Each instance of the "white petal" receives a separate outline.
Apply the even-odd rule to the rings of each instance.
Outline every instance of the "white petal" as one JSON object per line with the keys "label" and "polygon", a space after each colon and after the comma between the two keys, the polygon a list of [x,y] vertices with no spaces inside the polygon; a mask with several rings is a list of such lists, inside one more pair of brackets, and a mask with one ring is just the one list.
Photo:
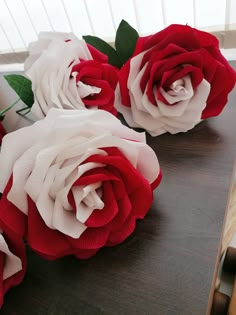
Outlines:
{"label": "white petal", "polygon": [[[148,51],[145,51],[141,53],[132,58],[130,64],[130,71],[127,83],[127,86],[130,90],[131,88],[131,87],[138,74],[140,73],[140,66],[142,62],[143,57],[146,53]],[[143,70],[142,68],[141,72]]]}
{"label": "white petal", "polygon": [[101,199],[101,198],[96,191],[97,189],[101,187],[102,183],[98,182],[87,186],[77,186],[72,188],[72,191],[74,198],[76,206],[76,217],[80,222],[84,223],[90,216],[95,209],[103,209],[104,205],[104,204]]}
{"label": "white petal", "polygon": [[23,155],[26,150],[31,147],[42,138],[50,132],[50,123],[53,120],[49,117],[57,116],[52,112],[50,116],[42,121],[39,121],[30,126],[22,128],[8,134],[4,137],[1,145],[0,162],[1,169],[4,169],[4,172],[1,173],[0,180],[0,190],[2,193],[12,173],[13,167],[16,160]]}
{"label": "white petal", "polygon": [[168,132],[174,133],[181,132],[185,132],[191,129],[202,120],[201,119],[202,112],[206,105],[206,101],[210,92],[210,85],[204,78],[196,89],[195,88],[194,94],[191,100],[188,105],[187,109],[181,117],[173,117],[173,119],[166,120],[166,127],[165,127]]}
{"label": "white petal", "polygon": [[120,89],[119,84],[118,84],[115,91],[115,101],[114,106],[117,110],[117,111],[123,115],[126,121],[130,127],[140,127],[133,119],[133,117],[131,107],[129,107],[122,105],[122,103],[120,93]]}
{"label": "white petal", "polygon": [[[31,173],[28,178],[26,183],[25,184],[25,190],[32,200],[36,202],[39,194],[40,194],[42,187],[43,183],[44,183],[49,171],[51,171],[52,165],[61,147],[57,146],[51,146],[53,147],[46,148],[38,153],[34,162],[34,167],[32,167]],[[55,173],[56,169],[60,166],[54,164],[53,167]]]}
{"label": "white petal", "polygon": [[34,166],[35,161],[35,157],[40,150],[42,149],[42,145],[35,145],[30,148],[26,151],[22,155],[16,162],[14,165],[13,170],[13,175],[14,173],[12,186],[9,192],[7,197],[10,202],[11,202],[23,212],[23,213],[28,214],[28,207],[27,194],[25,190],[25,188],[28,178],[31,173]]}
{"label": "white petal", "polygon": [[[191,79],[189,75],[183,78],[183,79],[185,86],[185,92],[186,93],[182,94],[181,88],[179,92],[176,92],[174,96],[169,94],[170,93],[166,92],[162,89],[161,88],[161,92],[163,96],[169,103],[170,104],[176,103],[175,105],[171,106],[172,105],[167,105],[161,101],[156,97],[156,101],[160,110],[161,114],[164,116],[182,116],[184,112],[187,108],[194,94],[194,92],[192,88]],[[155,94],[156,96],[156,91]]]}
{"label": "white petal", "polygon": [[78,91],[81,98],[84,98],[90,95],[97,94],[99,94],[101,92],[101,88],[95,87],[96,86],[92,86],[82,83],[84,82],[79,81],[77,84],[78,88]]}
{"label": "white petal", "polygon": [[[79,58],[85,60],[91,60],[92,57],[86,44],[85,41],[72,38],[69,42],[62,39],[67,36],[53,36],[51,35],[40,40],[34,45],[31,47],[37,47],[34,49],[32,48],[33,57],[30,50],[30,55],[25,64],[26,75],[29,77],[32,82],[32,87],[35,97],[35,103],[33,104],[32,111],[35,116],[39,116],[46,115],[49,109],[53,107],[62,108],[65,104],[67,108],[73,108],[73,106],[77,106],[78,98],[75,98],[76,102],[74,102],[73,95],[69,92],[67,93],[67,89],[69,85],[71,69],[74,64],[79,62]],[[72,100],[72,104],[70,104],[70,100]]]}
{"label": "white petal", "polygon": [[143,104],[143,94],[145,94],[145,92],[143,93],[140,87],[140,82],[144,72],[147,66],[144,66],[140,72],[138,74],[130,86],[130,96],[133,100],[133,102],[131,102],[131,107],[133,111],[133,107],[138,110],[140,111],[147,112]]}
{"label": "white petal", "polygon": [[53,218],[53,222],[52,222],[55,229],[59,230],[61,233],[65,234],[74,238],[79,238],[84,231],[85,231],[87,227],[82,223],[79,221],[75,219],[75,213],[68,211],[64,211],[66,210],[62,207],[60,202],[56,199],[54,206]]}
{"label": "white petal", "polygon": [[[55,204],[55,200],[53,200],[48,192],[49,192],[50,188],[53,184],[53,183],[55,176],[55,169],[57,168],[52,166],[47,172],[47,174],[45,180],[42,185],[40,193],[38,195],[36,200],[34,200],[35,203],[37,207],[37,209],[40,215],[45,223],[49,228],[54,229],[53,219],[53,215]],[[28,189],[29,191],[29,186]],[[33,186],[32,189],[33,191]]]}
{"label": "white petal", "polygon": [[[135,141],[145,142],[145,133],[139,133],[123,125],[122,124],[119,119],[118,119],[111,114],[105,111],[101,110],[84,110],[77,112],[68,110],[64,111],[58,111],[58,115],[60,112],[59,118],[55,121],[54,128],[60,135],[59,137],[63,137],[63,129],[66,128],[67,132],[71,134],[73,132],[78,134],[80,128],[86,132],[95,135],[99,129],[101,133],[102,131],[101,135],[105,134],[111,134],[118,137],[126,139],[132,139]],[[96,130],[93,132],[91,125]]]}
{"label": "white petal", "polygon": [[9,249],[7,244],[1,233],[0,235],[0,252],[4,253],[5,255],[5,259],[3,273],[3,280],[5,280],[15,274],[21,270],[22,270],[22,264],[21,259],[12,253],[11,252]]}
{"label": "white petal", "polygon": [[63,81],[62,88],[60,92],[60,97],[65,109],[83,109],[86,107],[85,106],[79,95],[76,85],[76,75],[75,73],[71,73],[72,69],[72,67],[80,62],[77,57],[72,64],[70,66],[65,74]]}

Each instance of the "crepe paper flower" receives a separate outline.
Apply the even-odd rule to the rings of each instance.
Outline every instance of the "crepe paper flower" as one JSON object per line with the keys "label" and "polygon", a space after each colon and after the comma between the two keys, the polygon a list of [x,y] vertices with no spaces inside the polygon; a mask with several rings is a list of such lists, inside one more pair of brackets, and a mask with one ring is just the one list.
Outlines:
{"label": "crepe paper flower", "polygon": [[135,50],[132,56],[119,71],[119,83],[116,92],[116,101],[115,106],[123,115],[128,124],[132,127],[142,127],[153,136],[157,136],[166,132],[174,133],[183,132],[191,129],[202,120],[220,114],[227,102],[228,95],[235,85],[236,73],[220,52],[218,41],[213,35],[190,27],[186,25],[172,25],[153,35],[138,38]]}
{"label": "crepe paper flower", "polygon": [[57,33],[40,33],[38,40],[29,46],[29,56],[25,62],[25,73],[32,83],[32,88],[34,95],[34,103],[32,107],[32,113],[37,117],[41,119],[46,115],[50,108],[69,109],[102,109],[110,112],[115,115],[117,114],[114,105],[114,92],[118,79],[117,75],[118,69],[108,63],[108,57],[90,45],[87,45],[85,41],[77,39],[72,33]]}
{"label": "crepe paper flower", "polygon": [[0,308],[2,307],[4,300],[4,296],[9,289],[14,286],[19,285],[22,281],[24,277],[26,270],[26,261],[25,246],[23,240],[16,234],[9,229],[7,229],[7,233],[0,228]]}
{"label": "crepe paper flower", "polygon": [[32,249],[45,258],[52,259],[71,254],[79,258],[87,258],[93,255],[103,246],[111,246],[121,243],[134,231],[136,220],[144,218],[152,203],[153,197],[153,189],[157,187],[161,179],[160,167],[155,153],[145,142],[145,134],[136,132],[121,124],[119,120],[108,112],[101,110],[67,110],[51,109],[45,118],[28,127],[20,129],[5,136],[2,143],[0,159],[0,169],[4,170],[0,178],[0,191],[4,191],[2,202],[8,211],[0,216],[3,221],[10,220],[12,209],[14,214],[17,208],[22,221],[22,214],[27,222],[26,238]]}

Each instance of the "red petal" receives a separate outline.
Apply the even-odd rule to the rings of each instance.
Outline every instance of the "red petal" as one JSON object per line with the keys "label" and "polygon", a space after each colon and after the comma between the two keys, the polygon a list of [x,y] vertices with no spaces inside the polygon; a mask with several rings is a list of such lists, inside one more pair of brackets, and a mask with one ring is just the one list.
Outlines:
{"label": "red petal", "polygon": [[108,64],[103,64],[102,67],[102,79],[108,82],[113,90],[115,90],[118,80],[118,69]]}
{"label": "red petal", "polygon": [[162,177],[162,172],[161,169],[157,177],[154,181],[155,182],[152,182],[151,186],[152,190],[155,190],[159,185],[161,181]]}
{"label": "red petal", "polygon": [[98,249],[87,249],[89,250],[83,249],[78,249],[74,255],[76,257],[80,259],[87,259],[93,256],[97,253],[100,248],[96,248]]}
{"label": "red petal", "polygon": [[90,95],[83,99],[83,103],[84,102],[86,106],[97,106],[102,107],[100,106],[110,105],[111,109],[114,105],[114,90],[110,87],[109,82],[102,80],[98,80],[91,78],[90,78],[83,81],[86,85],[94,86],[101,89],[102,90],[98,93],[94,93],[94,95]]}
{"label": "red petal", "polygon": [[108,166],[108,165],[113,167],[118,170],[122,179],[126,186],[127,192],[127,194],[134,190],[140,185],[142,186],[147,181],[134,167],[127,158],[123,155],[119,149],[112,147],[114,148],[102,148],[109,154],[108,156],[96,155],[91,156],[83,162],[85,163],[92,162],[102,163]]}
{"label": "red petal", "polygon": [[14,232],[16,234],[20,236],[18,237],[22,237],[25,235],[26,231],[26,221],[27,219],[25,215],[14,205],[7,199],[7,195],[12,185],[12,176],[11,176],[5,189],[3,193],[2,198],[0,201],[0,224],[4,230],[8,233]]}
{"label": "red petal", "polygon": [[0,145],[2,141],[2,138],[6,135],[6,131],[4,127],[0,121]]}
{"label": "red petal", "polygon": [[122,227],[127,218],[131,213],[132,209],[132,205],[130,201],[128,196],[127,195],[122,199],[117,201],[118,208],[119,210],[117,214],[112,221],[107,224],[106,228],[110,230],[111,232],[114,231],[122,229]]}
{"label": "red petal", "polygon": [[21,270],[15,274],[5,280],[3,284],[4,290],[4,294],[12,287],[17,285],[22,282],[23,279],[26,271],[26,258],[25,245],[23,241],[18,235],[10,234],[6,234],[4,230],[4,237],[8,245],[11,252],[15,255],[21,259],[22,263],[22,270]]}
{"label": "red petal", "polygon": [[89,44],[87,44],[87,46],[94,60],[104,63],[108,63],[108,56],[104,54],[91,45]]}
{"label": "red petal", "polygon": [[[72,187],[77,186],[85,185],[89,185],[100,181],[115,181],[120,179],[116,176],[106,168],[104,167],[99,167],[88,171],[85,173],[78,179],[73,183]],[[93,155],[94,157],[97,155]],[[89,157],[92,158],[92,157],[93,156]]]}
{"label": "red petal", "polygon": [[89,250],[94,249],[92,250],[98,249],[104,246],[108,238],[109,234],[109,230],[103,227],[99,227],[97,228],[89,228],[84,231],[78,239],[74,239],[68,236],[67,237],[68,243],[69,241],[71,245],[74,249],[74,253],[75,253],[79,250]]}
{"label": "red petal", "polygon": [[73,67],[71,72],[78,72],[78,74],[76,76],[76,82],[81,81],[83,81],[89,78],[100,79],[101,79],[102,73],[102,65],[97,62],[93,61],[94,60],[91,60],[87,61],[82,61],[78,64],[74,66]]}
{"label": "red petal", "polygon": [[128,237],[132,234],[135,228],[136,224],[136,220],[131,214],[130,216],[122,226],[120,230],[119,231],[115,231],[110,234],[108,242],[107,241],[106,246],[113,246],[121,243]]}
{"label": "red petal", "polygon": [[22,238],[18,237],[20,236],[13,233],[14,232],[7,233],[3,230],[3,236],[8,246],[10,251],[15,255],[21,259],[22,265],[22,270],[19,271],[3,281],[3,273],[5,261],[5,253],[0,252],[0,308],[3,303],[3,300],[4,296],[8,290],[12,287],[17,285],[21,283],[24,277],[26,270],[26,259],[25,246]]}
{"label": "red petal", "polygon": [[208,33],[199,31],[187,25],[182,25],[172,24],[172,25],[153,35],[148,36],[144,37],[140,37],[137,42],[135,51],[134,56],[141,52],[149,49],[155,46],[159,50],[163,49],[170,43],[176,44],[176,45],[184,48],[187,50],[195,50],[200,48],[201,46],[218,45],[218,42],[216,38]]}
{"label": "red petal", "polygon": [[27,240],[32,249],[37,252],[41,256],[53,260],[73,253],[73,249],[70,245],[66,238],[63,234],[56,230],[51,229],[47,227],[39,214],[35,204],[28,196],[29,211],[28,212],[28,229]]}
{"label": "red petal", "polygon": [[3,273],[5,260],[5,256],[4,254],[0,252],[0,308],[2,307],[4,298],[3,280]]}

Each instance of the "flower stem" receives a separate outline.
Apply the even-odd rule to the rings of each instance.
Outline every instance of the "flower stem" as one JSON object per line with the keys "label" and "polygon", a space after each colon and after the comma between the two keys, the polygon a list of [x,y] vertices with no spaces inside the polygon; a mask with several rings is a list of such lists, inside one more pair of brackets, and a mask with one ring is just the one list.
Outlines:
{"label": "flower stem", "polygon": [[0,112],[0,116],[1,116],[6,112],[12,108],[14,106],[20,101],[20,98],[18,98],[18,99],[7,107],[1,111]]}

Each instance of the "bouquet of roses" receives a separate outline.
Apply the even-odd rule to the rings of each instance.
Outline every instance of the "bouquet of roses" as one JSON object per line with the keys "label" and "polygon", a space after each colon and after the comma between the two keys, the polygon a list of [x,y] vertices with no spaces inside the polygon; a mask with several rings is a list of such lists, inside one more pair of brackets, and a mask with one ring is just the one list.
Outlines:
{"label": "bouquet of roses", "polygon": [[[117,116],[121,113],[129,126],[142,128],[154,136],[167,132],[174,133],[188,131],[203,119],[220,114],[227,102],[228,93],[232,90],[235,84],[236,74],[220,52],[217,39],[209,34],[183,25],[172,25],[160,32],[146,37],[139,37],[138,33],[126,22],[122,20],[116,34],[115,48],[95,36],[89,36],[79,39],[72,34],[52,33],[41,33],[37,41],[29,46],[29,55],[25,63],[25,75],[8,75],[4,77],[26,106],[17,110],[19,114],[24,115],[31,111],[34,121],[30,126],[17,130],[6,135],[4,128],[0,125],[1,150],[0,157],[0,190],[2,194],[0,202],[0,305],[9,288],[20,283],[26,271],[25,243],[41,257],[52,260],[68,255],[73,255],[80,259],[86,259],[92,256],[102,247],[120,244],[134,231],[137,219],[143,219],[152,205],[153,191],[159,184],[162,176],[155,152],[146,144],[145,133],[139,133],[122,124]],[[0,112],[1,117],[6,111],[15,104]]]}

